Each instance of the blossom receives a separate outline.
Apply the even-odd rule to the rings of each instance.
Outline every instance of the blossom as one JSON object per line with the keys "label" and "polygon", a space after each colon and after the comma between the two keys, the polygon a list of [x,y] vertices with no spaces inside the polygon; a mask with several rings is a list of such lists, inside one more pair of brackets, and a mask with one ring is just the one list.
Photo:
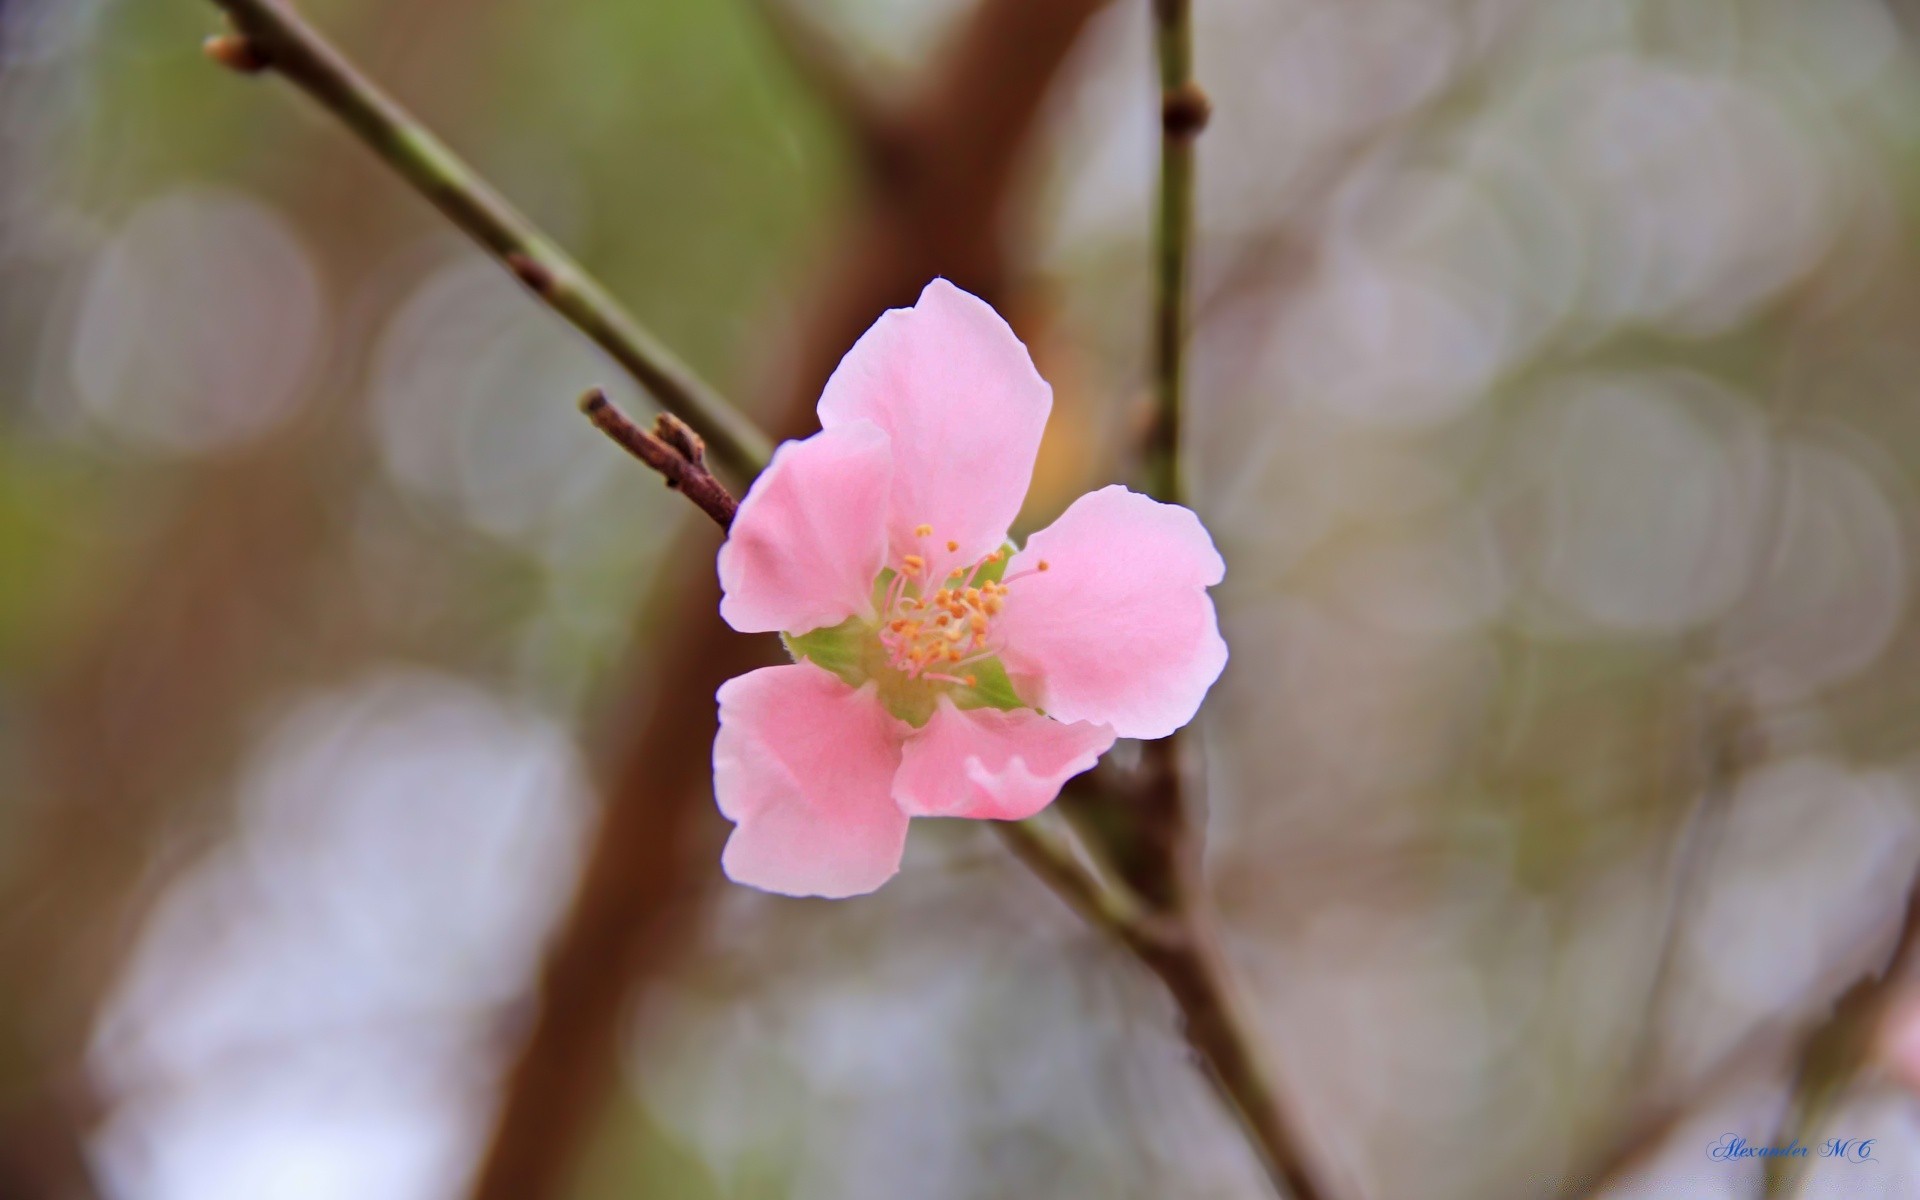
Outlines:
{"label": "blossom", "polygon": [[821,432],[781,446],[742,501],[718,561],[724,620],[741,632],[780,632],[795,662],[742,674],[718,689],[720,727],[713,753],[716,801],[735,826],[722,858],[732,880],[781,894],[841,897],[873,891],[898,871],[910,817],[1027,818],[1051,803],[1066,780],[1090,768],[1117,738],[1162,738],[1190,721],[1228,658],[1207,588],[1223,579],[1225,565],[1195,513],[1114,485],[1084,495],[1019,549],[1007,537],[1028,488],[1053,395],[1013,331],[987,303],[937,278],[910,309],[889,310],[858,340],[830,378],[818,406]]}

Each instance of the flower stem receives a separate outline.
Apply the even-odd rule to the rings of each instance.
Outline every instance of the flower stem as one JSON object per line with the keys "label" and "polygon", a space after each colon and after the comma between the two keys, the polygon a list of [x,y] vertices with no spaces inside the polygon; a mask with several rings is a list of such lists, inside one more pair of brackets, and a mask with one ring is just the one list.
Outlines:
{"label": "flower stem", "polygon": [[705,439],[722,465],[748,479],[766,462],[772,450],[764,434],[626,312],[600,284],[397,103],[363,75],[283,0],[212,0],[231,18],[234,34],[208,40],[207,51],[216,61],[247,74],[271,68],[327,108],[415,189],[512,272],[545,303],[602,348],[662,405]]}

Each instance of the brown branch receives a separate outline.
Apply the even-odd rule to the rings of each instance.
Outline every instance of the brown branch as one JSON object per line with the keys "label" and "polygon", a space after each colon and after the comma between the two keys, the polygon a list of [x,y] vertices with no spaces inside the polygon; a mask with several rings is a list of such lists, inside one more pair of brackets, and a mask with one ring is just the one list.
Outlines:
{"label": "brown branch", "polygon": [[680,491],[707,514],[724,530],[730,527],[738,502],[706,467],[704,443],[691,429],[667,412],[659,415],[652,433],[638,427],[597,388],[585,393],[580,402],[580,409],[597,429],[666,479],[667,486]]}
{"label": "brown branch", "polygon": [[1920,875],[1910,884],[1896,946],[1884,969],[1859,980],[1836,1000],[1829,1017],[1810,1028],[1794,1029],[1773,1021],[1760,1024],[1720,1057],[1693,1087],[1650,1106],[1627,1125],[1591,1163],[1573,1173],[1567,1194],[1601,1196],[1645,1166],[1703,1103],[1731,1082],[1753,1073],[1756,1064],[1792,1058],[1796,1088],[1811,1062],[1823,1050],[1841,1046],[1844,1056],[1858,1061],[1900,983],[1920,968]]}
{"label": "brown branch", "polygon": [[[766,661],[760,641],[735,636],[716,619],[718,593],[706,571],[678,583],[670,606],[667,660],[631,666],[633,694],[615,727],[628,733],[614,749],[604,814],[574,901],[553,942],[539,987],[535,1023],[507,1080],[493,1139],[473,1193],[480,1200],[549,1200],[566,1194],[575,1162],[594,1132],[617,1081],[623,1020],[643,982],[667,968],[715,880],[722,824],[712,810],[708,753],[716,722],[713,706],[686,699],[709,696],[726,678]],[[807,318],[791,357],[770,374],[782,438],[809,433],[819,390],[848,345],[887,307],[910,303],[929,276],[943,275],[990,300],[1004,298],[1007,263],[1003,225],[1018,161],[1046,91],[1087,21],[1109,0],[981,0],[950,52],[898,116],[904,147],[897,174],[870,176],[839,246],[823,257],[822,277],[807,285]],[[701,528],[680,548],[689,559],[712,555],[711,534]],[[669,680],[673,699],[642,720],[635,716],[660,686]]]}
{"label": "brown branch", "polygon": [[[1920,875],[1910,888],[1896,947],[1882,972],[1860,979],[1835,1002],[1830,1015],[1804,1038],[1796,1055],[1790,1087],[1793,1100],[1783,1116],[1779,1133],[1797,1136],[1817,1127],[1863,1067],[1870,1062],[1885,1017],[1920,963]],[[1768,1159],[1765,1165],[1766,1197],[1776,1197],[1797,1181],[1804,1161]]]}

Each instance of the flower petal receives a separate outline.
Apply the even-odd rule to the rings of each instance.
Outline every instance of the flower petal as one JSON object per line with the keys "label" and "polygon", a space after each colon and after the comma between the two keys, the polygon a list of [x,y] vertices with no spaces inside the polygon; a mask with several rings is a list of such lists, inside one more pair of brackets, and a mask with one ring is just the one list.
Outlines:
{"label": "flower petal", "polygon": [[722,813],[737,824],[723,852],[722,867],[733,881],[783,895],[841,897],[871,892],[897,873],[909,821],[889,793],[901,759],[901,741],[908,728],[883,711],[871,685],[856,691],[826,671],[804,663],[758,669],[729,681],[719,689],[720,728],[713,749],[715,795]]}
{"label": "flower petal", "polygon": [[[1005,640],[1001,656],[1022,695],[1061,721],[1092,721],[1113,726],[1121,737],[1159,738],[1188,723],[1228,660],[1208,587],[1224,578],[1224,563],[1195,513],[1115,485],[1082,496],[1048,527],[1034,534],[1008,565],[1009,590],[997,629]],[[1048,570],[1014,578],[1045,560]]]}
{"label": "flower petal", "polygon": [[[871,420],[892,438],[895,465],[890,521],[893,562],[915,552],[942,564],[971,563],[1000,545],[1027,492],[1053,395],[1013,330],[988,304],[940,278],[929,283],[913,308],[888,310],[852,347],[829,380],[818,406],[823,428],[834,429],[852,421]],[[934,527],[931,539],[918,539],[913,530],[922,523]],[[949,540],[959,543],[951,555],[944,547]]]}
{"label": "flower petal", "polygon": [[892,458],[886,434],[871,422],[859,421],[782,444],[741,503],[717,560],[723,596],[719,612],[729,625],[741,632],[807,631],[835,624],[870,608],[873,583],[884,565],[886,500],[892,479]]}
{"label": "flower petal", "polygon": [[1032,710],[959,709],[943,696],[931,720],[908,739],[892,795],[908,815],[1011,820],[1029,818],[1052,802],[1066,780],[1090,768],[1116,739],[1112,728],[1088,723],[1065,724]]}

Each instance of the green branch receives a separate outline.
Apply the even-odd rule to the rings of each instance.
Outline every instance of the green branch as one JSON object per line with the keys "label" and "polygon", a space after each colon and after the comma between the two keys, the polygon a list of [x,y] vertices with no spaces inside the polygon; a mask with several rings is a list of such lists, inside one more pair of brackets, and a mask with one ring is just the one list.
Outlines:
{"label": "green branch", "polygon": [[414,188],[511,271],[554,310],[602,348],[664,407],[699,434],[722,464],[742,478],[751,478],[768,460],[772,449],[763,433],[625,311],[600,284],[398,104],[380,90],[282,0],[213,0],[230,18],[235,34],[211,39],[206,48],[213,59],[242,72],[276,71],[328,109]]}
{"label": "green branch", "polygon": [[1153,368],[1157,408],[1148,450],[1149,488],[1160,499],[1174,504],[1183,498],[1180,438],[1184,407],[1184,353],[1188,327],[1190,257],[1194,222],[1194,145],[1210,114],[1209,100],[1193,80],[1190,0],[1153,0],[1161,93],[1162,144],[1156,215]]}

